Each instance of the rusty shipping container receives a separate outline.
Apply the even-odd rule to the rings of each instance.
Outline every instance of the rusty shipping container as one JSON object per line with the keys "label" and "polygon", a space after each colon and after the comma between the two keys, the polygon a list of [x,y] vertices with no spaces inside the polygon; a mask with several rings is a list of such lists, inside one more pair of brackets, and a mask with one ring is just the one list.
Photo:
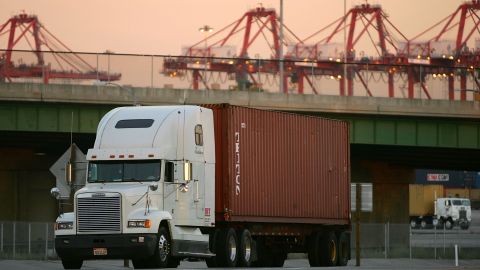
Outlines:
{"label": "rusty shipping container", "polygon": [[225,105],[209,106],[214,112],[214,119],[216,154],[216,194],[216,221],[251,222],[301,223],[312,224],[349,224],[350,208],[350,193],[349,138],[347,122],[308,116]]}

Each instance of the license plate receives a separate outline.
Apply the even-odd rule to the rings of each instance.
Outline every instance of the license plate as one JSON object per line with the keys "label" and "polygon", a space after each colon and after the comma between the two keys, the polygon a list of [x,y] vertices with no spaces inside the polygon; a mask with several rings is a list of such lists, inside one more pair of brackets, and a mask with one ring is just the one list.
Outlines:
{"label": "license plate", "polygon": [[107,248],[94,248],[93,251],[94,256],[103,256],[107,255]]}

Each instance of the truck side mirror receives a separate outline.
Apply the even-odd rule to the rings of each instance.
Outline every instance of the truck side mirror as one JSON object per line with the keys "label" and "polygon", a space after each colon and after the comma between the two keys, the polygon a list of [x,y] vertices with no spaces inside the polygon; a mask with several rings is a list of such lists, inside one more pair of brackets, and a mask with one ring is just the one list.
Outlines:
{"label": "truck side mirror", "polygon": [[152,191],[156,191],[158,188],[158,183],[152,183],[149,185],[149,189]]}
{"label": "truck side mirror", "polygon": [[192,163],[187,161],[184,164],[184,176],[185,182],[187,182],[191,181],[192,177]]}
{"label": "truck side mirror", "polygon": [[51,189],[50,192],[51,196],[58,200],[59,198],[60,200],[60,190],[56,187],[55,187]]}

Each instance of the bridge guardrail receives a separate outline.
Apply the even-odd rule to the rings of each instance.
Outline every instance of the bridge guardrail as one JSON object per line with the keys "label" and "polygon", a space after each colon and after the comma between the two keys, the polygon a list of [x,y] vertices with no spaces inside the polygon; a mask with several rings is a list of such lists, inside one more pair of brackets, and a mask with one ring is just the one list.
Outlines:
{"label": "bridge guardrail", "polygon": [[[12,51],[11,58],[7,62],[5,50],[0,50],[0,80],[6,82],[59,83],[69,84],[106,85],[128,88],[133,87],[180,89],[195,89],[199,90],[281,92],[292,94],[341,95],[428,99],[480,100],[478,76],[478,70],[472,66],[463,66],[454,62],[441,66],[424,65],[422,61],[406,64],[397,64],[391,59],[364,59],[345,64],[339,59],[326,59],[321,61],[293,60],[287,59],[283,61],[285,69],[284,90],[280,90],[279,61],[274,59],[197,57],[103,53],[42,52],[42,64],[38,64],[38,56],[35,52],[18,50]],[[76,64],[66,67],[60,59],[66,59]]]}

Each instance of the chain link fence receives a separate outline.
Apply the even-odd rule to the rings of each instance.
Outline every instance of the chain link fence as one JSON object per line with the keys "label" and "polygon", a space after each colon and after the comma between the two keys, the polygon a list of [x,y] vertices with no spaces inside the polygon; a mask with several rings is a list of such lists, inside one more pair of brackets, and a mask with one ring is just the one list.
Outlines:
{"label": "chain link fence", "polygon": [[[455,253],[455,246],[457,244],[459,259],[480,259],[480,228],[471,228],[467,231],[456,228],[451,230],[443,229],[411,229],[409,224],[360,224],[360,258],[386,258],[437,259],[454,259]],[[54,259],[58,258],[55,251],[54,242],[54,230],[53,223],[1,222],[0,227],[0,259]],[[351,250],[352,258],[355,258],[355,225],[352,225]]]}
{"label": "chain link fence", "polygon": [[[455,255],[455,245],[458,249],[458,255],[460,259],[480,259],[480,228],[472,227],[467,230],[463,230],[458,227],[450,230],[444,228],[412,229],[409,224],[395,224],[387,223],[385,224],[360,224],[360,254],[361,258],[383,258],[387,259],[392,258],[429,259],[454,259]],[[355,225],[352,226],[351,247],[352,257],[355,257]]]}
{"label": "chain link fence", "polygon": [[53,223],[37,223],[15,222],[2,222],[0,225],[0,258],[5,259],[50,259],[57,258],[54,247],[54,228]]}

